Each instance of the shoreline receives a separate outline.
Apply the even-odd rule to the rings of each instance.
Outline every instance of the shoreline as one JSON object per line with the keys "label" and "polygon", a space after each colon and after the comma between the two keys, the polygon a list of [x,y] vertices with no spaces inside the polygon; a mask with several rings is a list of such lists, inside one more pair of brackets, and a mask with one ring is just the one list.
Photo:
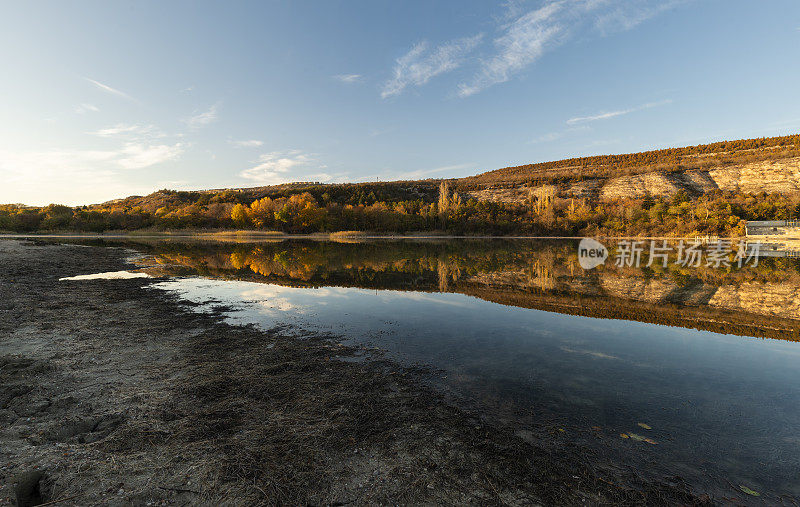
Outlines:
{"label": "shoreline", "polygon": [[0,239],[72,238],[81,239],[170,239],[195,239],[224,241],[229,240],[280,240],[307,239],[323,241],[345,241],[386,239],[391,240],[418,239],[435,240],[469,239],[482,240],[580,240],[584,238],[611,240],[685,240],[706,239],[737,240],[760,239],[791,241],[800,241],[800,239],[762,236],[756,237],[734,236],[723,237],[711,236],[607,236],[603,235],[591,236],[516,236],[468,235],[441,235],[431,234],[393,235],[357,234],[338,235],[334,233],[293,234],[277,233],[265,231],[180,232],[168,232],[131,233],[90,233],[86,234],[58,233],[30,233],[26,234],[8,233],[0,233]]}
{"label": "shoreline", "polygon": [[544,433],[525,440],[509,429],[483,422],[480,415],[459,409],[430,387],[426,371],[400,365],[374,352],[343,345],[334,336],[290,337],[284,329],[265,331],[223,323],[220,314],[200,314],[176,298],[151,287],[148,279],[57,282],[58,277],[93,272],[129,269],[123,250],[36,244],[30,241],[0,241],[1,277],[13,283],[0,285],[3,305],[0,309],[0,464],[0,505],[11,503],[11,486],[22,477],[35,477],[43,501],[66,499],[63,504],[175,502],[210,503],[380,503],[502,503],[519,504],[702,503],[710,500],[693,496],[680,482],[645,481],[634,471],[611,470],[587,450],[559,444],[558,436]]}

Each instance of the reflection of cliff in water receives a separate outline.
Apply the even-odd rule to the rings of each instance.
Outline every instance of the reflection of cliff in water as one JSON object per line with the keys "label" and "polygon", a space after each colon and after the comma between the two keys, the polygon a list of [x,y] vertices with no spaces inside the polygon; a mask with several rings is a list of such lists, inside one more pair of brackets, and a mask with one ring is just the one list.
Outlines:
{"label": "reflection of cliff in water", "polygon": [[380,289],[457,292],[503,304],[592,317],[632,320],[744,335],[797,340],[800,317],[800,260],[787,258],[766,258],[756,267],[726,270],[709,268],[618,268],[611,263],[591,271],[582,271],[577,262],[576,243],[569,241],[460,240],[456,241],[378,241],[352,244],[312,241],[290,241],[257,244],[177,243],[156,243],[134,246],[152,255],[151,274],[195,274],[217,278],[257,281],[284,285],[310,287],[326,285]]}

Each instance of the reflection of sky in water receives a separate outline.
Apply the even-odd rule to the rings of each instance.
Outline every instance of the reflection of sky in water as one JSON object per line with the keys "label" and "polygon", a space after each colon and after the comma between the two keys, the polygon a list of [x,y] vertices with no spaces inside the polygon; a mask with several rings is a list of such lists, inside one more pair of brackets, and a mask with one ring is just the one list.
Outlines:
{"label": "reflection of sky in water", "polygon": [[98,280],[132,279],[135,278],[148,278],[151,276],[143,272],[121,271],[116,271],[112,272],[107,272],[79,275],[59,278],[60,281]]}
{"label": "reflection of sky in water", "polygon": [[[500,305],[460,294],[407,292],[350,288],[294,288],[256,283],[188,278],[159,283],[154,286],[179,292],[184,298],[211,306],[218,304],[230,305],[236,310],[227,314],[232,323],[255,323],[265,328],[283,325],[297,326],[299,332],[327,332],[380,346],[409,361],[426,363],[446,371],[452,389],[505,410],[521,423],[540,424],[544,421],[585,427],[600,426],[617,439],[622,432],[647,432],[635,425],[642,420],[654,428],[648,435],[659,442],[646,458],[666,463],[686,474],[703,467],[735,483],[797,495],[800,491],[796,472],[800,467],[800,343],[747,338],[636,322],[580,317]],[[526,419],[526,411],[536,413]]]}

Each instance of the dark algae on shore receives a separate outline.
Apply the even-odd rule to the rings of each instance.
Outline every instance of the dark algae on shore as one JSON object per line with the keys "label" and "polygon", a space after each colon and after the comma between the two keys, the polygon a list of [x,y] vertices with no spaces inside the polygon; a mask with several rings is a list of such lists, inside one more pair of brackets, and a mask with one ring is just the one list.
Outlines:
{"label": "dark algae on shore", "polygon": [[[409,503],[474,504],[710,504],[712,499],[691,495],[678,476],[660,481],[645,480],[629,467],[601,467],[602,456],[571,444],[558,445],[558,434],[523,440],[508,428],[488,423],[478,414],[458,408],[429,386],[426,371],[400,366],[379,353],[341,344],[334,336],[295,337],[281,328],[265,331],[223,323],[218,315],[197,313],[179,300],[149,287],[145,279],[58,282],[61,277],[131,268],[124,250],[0,240],[0,504],[15,505],[20,481],[31,483],[21,492],[61,505],[136,504],[386,504]],[[528,442],[548,438],[548,448]]]}

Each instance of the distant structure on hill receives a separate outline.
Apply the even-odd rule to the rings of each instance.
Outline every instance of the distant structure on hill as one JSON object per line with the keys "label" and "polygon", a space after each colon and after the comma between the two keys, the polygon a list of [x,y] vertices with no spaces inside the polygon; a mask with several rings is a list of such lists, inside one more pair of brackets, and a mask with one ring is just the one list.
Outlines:
{"label": "distant structure on hill", "polygon": [[746,225],[746,234],[748,237],[767,236],[780,236],[784,239],[800,239],[800,221],[794,220],[791,221],[782,220],[778,221],[748,221]]}

